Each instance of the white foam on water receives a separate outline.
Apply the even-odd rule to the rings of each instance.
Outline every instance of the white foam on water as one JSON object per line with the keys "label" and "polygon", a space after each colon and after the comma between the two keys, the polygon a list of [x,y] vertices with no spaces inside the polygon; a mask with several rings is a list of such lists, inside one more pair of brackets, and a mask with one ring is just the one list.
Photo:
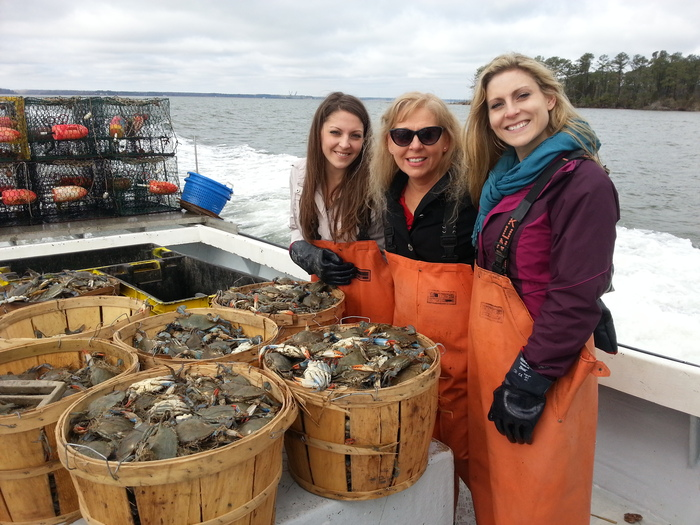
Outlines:
{"label": "white foam on water", "polygon": [[615,291],[605,295],[603,299],[612,310],[619,341],[625,344],[692,363],[700,364],[700,250],[693,247],[689,239],[682,239],[666,233],[618,227],[618,235],[614,259],[615,273],[613,284]]}

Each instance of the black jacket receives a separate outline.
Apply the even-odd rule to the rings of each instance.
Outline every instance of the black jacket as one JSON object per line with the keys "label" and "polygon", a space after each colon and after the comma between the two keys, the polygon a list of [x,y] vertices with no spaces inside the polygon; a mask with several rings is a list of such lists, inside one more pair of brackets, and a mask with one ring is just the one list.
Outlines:
{"label": "black jacket", "polygon": [[[471,239],[476,216],[476,210],[468,196],[457,204],[458,214],[456,225],[456,244],[449,237],[452,229],[449,225],[445,236],[442,232],[445,221],[450,219],[455,203],[448,200],[446,194],[450,174],[445,174],[423,198],[415,211],[412,230],[408,231],[403,210],[399,200],[408,180],[407,174],[398,171],[387,193],[387,212],[385,218],[385,230],[386,250],[408,258],[431,262],[456,262],[473,264],[475,252]],[[454,258],[444,258],[451,252],[442,245],[440,240],[453,245]]]}

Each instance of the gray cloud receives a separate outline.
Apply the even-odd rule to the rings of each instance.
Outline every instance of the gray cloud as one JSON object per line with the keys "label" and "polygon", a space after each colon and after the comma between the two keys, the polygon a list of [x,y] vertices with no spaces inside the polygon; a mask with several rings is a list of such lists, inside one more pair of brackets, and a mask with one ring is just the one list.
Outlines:
{"label": "gray cloud", "polygon": [[549,1],[496,0],[492,1],[438,0],[430,3],[389,0],[336,3],[318,0],[303,1],[263,0],[259,2],[230,2],[221,0],[92,2],[85,0],[59,2],[36,0],[29,2],[2,0],[0,6],[0,89],[63,89],[298,94],[322,96],[333,90],[342,90],[362,96],[392,97],[409,90],[431,91],[445,98],[467,98],[475,70],[498,54],[516,50],[530,55],[557,56],[574,61],[585,53],[615,55],[620,52],[649,56],[656,50],[700,55],[697,22],[700,18],[700,6],[681,0],[635,0],[589,0],[576,3]]}

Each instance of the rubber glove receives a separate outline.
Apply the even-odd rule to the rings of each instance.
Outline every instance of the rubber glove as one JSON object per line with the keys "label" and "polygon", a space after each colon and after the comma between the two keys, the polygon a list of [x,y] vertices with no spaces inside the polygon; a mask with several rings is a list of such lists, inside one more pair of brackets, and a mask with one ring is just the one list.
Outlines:
{"label": "rubber glove", "polygon": [[511,443],[531,444],[534,429],[541,416],[545,406],[546,399],[545,394],[554,381],[533,370],[525,359],[521,350],[501,385],[494,392],[494,399],[487,418],[494,422],[498,431],[507,437]]}
{"label": "rubber glove", "polygon": [[290,247],[290,254],[291,258],[294,262],[308,273],[317,275],[321,281],[331,285],[348,285],[355,276],[357,270],[353,263],[344,262],[340,256],[330,250],[319,248],[303,240],[301,241],[295,241]]}

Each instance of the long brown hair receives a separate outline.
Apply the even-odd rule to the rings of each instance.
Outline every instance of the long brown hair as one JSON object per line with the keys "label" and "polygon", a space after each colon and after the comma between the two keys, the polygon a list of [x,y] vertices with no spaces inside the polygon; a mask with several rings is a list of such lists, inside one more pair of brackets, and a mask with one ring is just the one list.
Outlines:
{"label": "long brown hair", "polygon": [[489,173],[507,147],[495,134],[490,125],[488,104],[486,100],[488,83],[498,74],[506,71],[518,69],[530,75],[546,97],[554,96],[556,100],[555,106],[549,113],[549,122],[546,130],[549,136],[562,131],[571,135],[589,155],[593,159],[599,162],[596,151],[591,151],[588,145],[596,142],[595,135],[571,104],[562,85],[544,64],[534,59],[518,53],[509,53],[498,56],[485,66],[477,80],[466,125],[465,142],[465,151],[469,176],[469,190],[473,201],[478,203],[483,186]]}
{"label": "long brown hair", "polygon": [[308,240],[316,240],[320,238],[318,232],[319,220],[314,198],[318,189],[323,193],[327,183],[325,170],[326,160],[322,150],[321,139],[322,128],[329,116],[337,111],[346,111],[358,117],[362,123],[364,132],[362,148],[358,156],[347,169],[342,181],[330,197],[331,204],[329,209],[331,234],[334,242],[348,242],[356,239],[358,225],[361,229],[369,226],[370,212],[368,200],[369,161],[367,153],[371,132],[371,124],[369,115],[363,103],[357,97],[339,92],[333,92],[319,106],[314,115],[309,133],[307,151],[306,176],[300,199],[300,225],[303,236]]}
{"label": "long brown hair", "polygon": [[379,209],[384,209],[386,205],[386,193],[398,171],[398,167],[387,145],[390,130],[399,122],[405,119],[416,110],[424,108],[428,110],[436,117],[437,125],[441,126],[450,139],[450,144],[438,168],[440,173],[451,173],[449,192],[450,197],[458,199],[466,193],[464,159],[462,150],[461,127],[458,120],[442,99],[430,93],[410,92],[397,97],[381,118],[381,128],[374,140],[371,165],[371,187],[370,192],[372,200]]}

